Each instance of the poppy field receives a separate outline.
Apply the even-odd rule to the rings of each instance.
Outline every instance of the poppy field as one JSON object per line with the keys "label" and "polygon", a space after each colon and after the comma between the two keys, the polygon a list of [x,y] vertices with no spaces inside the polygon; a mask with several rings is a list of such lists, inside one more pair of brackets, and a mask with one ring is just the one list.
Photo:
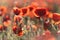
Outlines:
{"label": "poppy field", "polygon": [[60,4],[59,6],[60,2],[59,4],[60,0],[37,0],[39,1],[35,0],[14,0],[16,1],[12,0],[0,0],[0,40],[59,40],[60,36]]}

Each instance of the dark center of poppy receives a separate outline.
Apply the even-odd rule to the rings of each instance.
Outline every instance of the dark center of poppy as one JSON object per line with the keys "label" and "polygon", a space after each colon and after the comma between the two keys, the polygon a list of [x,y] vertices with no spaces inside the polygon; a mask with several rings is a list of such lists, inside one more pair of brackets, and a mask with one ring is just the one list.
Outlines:
{"label": "dark center of poppy", "polygon": [[33,7],[29,7],[29,11],[32,11],[33,9]]}

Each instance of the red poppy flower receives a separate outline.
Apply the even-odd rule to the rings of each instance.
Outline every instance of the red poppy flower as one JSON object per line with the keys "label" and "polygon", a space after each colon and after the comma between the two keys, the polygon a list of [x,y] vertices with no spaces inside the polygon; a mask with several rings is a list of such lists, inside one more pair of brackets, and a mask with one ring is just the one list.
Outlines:
{"label": "red poppy flower", "polygon": [[25,8],[25,7],[21,9],[22,13],[22,16],[26,16],[28,13],[28,8]]}
{"label": "red poppy flower", "polygon": [[52,19],[57,22],[58,21],[60,21],[60,14],[56,13],[53,13],[53,18]]}
{"label": "red poppy flower", "polygon": [[14,8],[13,11],[15,15],[19,15],[21,11],[17,8]]}
{"label": "red poppy flower", "polygon": [[34,10],[34,15],[37,17],[44,16],[48,13],[46,13],[46,9],[40,8],[42,9],[38,8]]}

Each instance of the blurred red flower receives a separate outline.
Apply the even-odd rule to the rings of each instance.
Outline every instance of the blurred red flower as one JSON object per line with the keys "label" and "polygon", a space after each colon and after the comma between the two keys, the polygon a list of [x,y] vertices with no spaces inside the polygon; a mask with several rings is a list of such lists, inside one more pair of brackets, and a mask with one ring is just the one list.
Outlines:
{"label": "blurred red flower", "polygon": [[21,12],[19,8],[15,7],[13,10],[13,11],[15,15],[19,15]]}
{"label": "blurred red flower", "polygon": [[46,14],[46,9],[40,8],[42,9],[38,8],[34,10],[34,15],[37,17],[42,17],[46,15],[47,13]]}
{"label": "blurred red flower", "polygon": [[22,11],[21,15],[23,16],[27,16],[29,11],[28,12],[28,8],[26,7],[22,8],[21,9],[21,13]]}

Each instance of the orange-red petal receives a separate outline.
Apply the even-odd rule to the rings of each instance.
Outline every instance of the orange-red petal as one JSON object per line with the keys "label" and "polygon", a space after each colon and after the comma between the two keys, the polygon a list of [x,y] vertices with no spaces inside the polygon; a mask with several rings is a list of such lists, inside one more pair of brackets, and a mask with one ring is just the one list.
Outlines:
{"label": "orange-red petal", "polygon": [[55,21],[60,21],[60,14],[56,13],[53,13],[53,18],[51,18]]}

